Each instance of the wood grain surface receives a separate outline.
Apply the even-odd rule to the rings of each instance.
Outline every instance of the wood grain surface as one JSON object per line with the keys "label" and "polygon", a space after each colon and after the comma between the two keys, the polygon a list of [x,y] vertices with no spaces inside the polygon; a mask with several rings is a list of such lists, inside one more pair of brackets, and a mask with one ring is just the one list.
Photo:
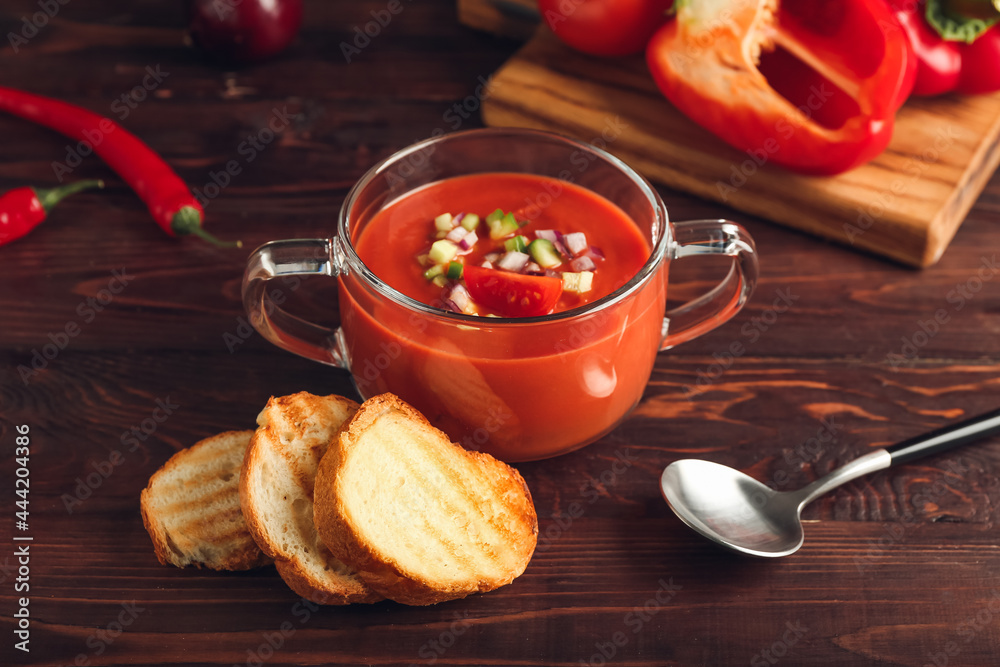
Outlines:
{"label": "wood grain surface", "polygon": [[[278,109],[296,117],[207,207],[207,226],[217,235],[244,240],[243,250],[220,250],[164,236],[122,181],[91,156],[71,176],[106,178],[108,189],[67,199],[39,229],[0,251],[0,665],[583,665],[992,666],[1000,652],[1000,440],[993,440],[855,481],[806,508],[806,544],[800,553],[778,561],[751,560],[712,547],[676,520],[660,497],[658,475],[674,459],[697,456],[735,466],[778,488],[794,488],[875,447],[897,441],[1000,405],[1000,227],[1000,178],[992,178],[938,264],[919,272],[663,187],[659,190],[676,220],[727,216],[748,226],[761,254],[761,282],[747,307],[730,324],[660,356],[642,401],[622,425],[599,442],[564,457],[518,465],[532,492],[540,520],[540,544],[523,577],[497,591],[423,609],[386,602],[366,606],[310,608],[287,588],[271,567],[237,575],[159,565],[138,513],[139,491],[172,453],[218,431],[250,427],[269,396],[302,391],[355,395],[347,375],[278,350],[247,330],[238,289],[248,251],[269,239],[327,236],[348,189],[376,160],[436,131],[481,126],[475,107],[475,88],[513,54],[520,44],[459,26],[453,2],[409,3],[348,64],[342,50],[387,2],[306,2],[306,23],[295,45],[275,61],[233,72],[205,61],[183,44],[180,2],[97,0],[64,6],[19,52],[0,45],[2,83],[62,98],[115,117],[111,105],[157,66],[170,75],[120,122],[162,153],[192,187],[202,189]],[[0,117],[0,189],[55,183],[52,163],[66,158],[67,140],[9,117]],[[725,265],[687,260],[671,266],[671,298],[678,302],[704,291],[724,274]],[[16,426],[31,427],[29,531],[15,528]],[[290,308],[335,324],[332,281],[309,280],[288,296]],[[35,0],[12,0],[0,8],[3,35],[39,10]],[[20,373],[72,323],[80,329],[37,373]],[[15,649],[21,597],[30,599],[30,654]],[[15,536],[32,536],[27,574],[20,573]],[[128,284],[105,300],[116,271]]]}

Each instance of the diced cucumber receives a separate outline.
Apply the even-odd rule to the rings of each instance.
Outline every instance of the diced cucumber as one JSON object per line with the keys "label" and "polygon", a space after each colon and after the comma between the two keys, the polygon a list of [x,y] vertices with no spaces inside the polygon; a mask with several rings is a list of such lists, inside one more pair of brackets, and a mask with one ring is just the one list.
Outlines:
{"label": "diced cucumber", "polygon": [[436,264],[446,264],[455,258],[459,250],[458,246],[454,243],[445,239],[433,242],[428,256],[430,260]]}
{"label": "diced cucumber", "polygon": [[584,293],[592,290],[593,277],[594,273],[586,270],[581,272],[566,272],[562,274],[563,286],[564,291],[576,293]]}
{"label": "diced cucumber", "polygon": [[519,228],[518,224],[512,213],[507,213],[502,218],[495,220],[491,223],[488,220],[488,224],[490,231],[490,238],[494,240],[498,240],[509,236],[517,232]]}
{"label": "diced cucumber", "polygon": [[433,278],[431,282],[435,285],[439,287],[445,287],[448,283],[447,278],[443,275],[438,275]]}
{"label": "diced cucumber", "polygon": [[447,274],[446,274],[448,279],[456,280],[461,278],[463,274],[463,263],[455,261],[451,261],[448,265]]}
{"label": "diced cucumber", "polygon": [[480,219],[478,215],[474,213],[467,213],[462,219],[461,224],[466,230],[471,231],[475,230],[478,226],[480,222]]}
{"label": "diced cucumber", "polygon": [[486,223],[489,225],[498,221],[503,218],[504,214],[503,210],[498,208],[491,213],[487,215],[486,219]]}
{"label": "diced cucumber", "polygon": [[552,242],[544,239],[535,239],[528,247],[528,251],[534,260],[542,267],[547,269],[555,267],[561,264],[562,260],[560,255]]}
{"label": "diced cucumber", "polygon": [[423,272],[423,276],[428,280],[431,280],[435,278],[444,274],[445,270],[444,265],[434,265],[429,268]]}
{"label": "diced cucumber", "polygon": [[504,242],[504,247],[506,251],[525,252],[528,244],[528,238],[522,235],[518,235]]}
{"label": "diced cucumber", "polygon": [[451,230],[454,226],[453,216],[449,213],[445,213],[436,217],[434,221],[436,230],[447,232]]}

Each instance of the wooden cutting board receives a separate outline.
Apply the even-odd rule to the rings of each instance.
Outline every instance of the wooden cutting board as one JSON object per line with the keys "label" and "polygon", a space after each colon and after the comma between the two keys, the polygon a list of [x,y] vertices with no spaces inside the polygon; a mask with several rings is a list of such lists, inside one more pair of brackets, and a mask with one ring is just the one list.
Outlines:
{"label": "wooden cutting board", "polygon": [[676,110],[657,90],[641,57],[614,59],[593,58],[564,47],[546,28],[532,28],[531,1],[459,0],[460,18],[468,25],[516,37],[534,31],[526,45],[495,73],[482,107],[484,123],[494,126],[521,126],[549,130],[600,143],[653,181],[725,204],[745,212],[920,267],[937,262],[1000,161],[1000,94],[912,99],[898,112],[893,140],[886,151],[869,164],[834,177],[805,177],[767,162],[762,151],[756,157],[729,147]]}

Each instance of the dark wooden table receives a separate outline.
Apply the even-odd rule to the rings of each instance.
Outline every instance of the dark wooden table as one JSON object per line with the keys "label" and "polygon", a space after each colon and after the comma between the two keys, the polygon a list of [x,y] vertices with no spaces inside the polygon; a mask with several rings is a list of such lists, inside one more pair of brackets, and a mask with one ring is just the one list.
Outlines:
{"label": "dark wooden table", "polygon": [[[628,420],[601,441],[571,455],[519,466],[535,497],[542,536],[524,576],[497,592],[423,609],[394,604],[308,609],[270,568],[236,575],[159,566],[138,514],[138,497],[148,478],[173,452],[217,431],[249,427],[269,396],[302,391],[353,394],[347,374],[290,355],[247,333],[238,290],[248,250],[269,239],[328,235],[348,187],[376,160],[438,129],[456,129],[450,110],[508,57],[518,45],[458,26],[452,2],[409,3],[347,64],[341,48],[386,2],[308,2],[301,37],[287,53],[270,63],[236,71],[209,64],[183,45],[181,1],[64,2],[27,43],[0,48],[1,84],[49,94],[116,118],[165,156],[191,186],[203,191],[232,159],[242,168],[207,206],[207,226],[220,236],[244,240],[242,251],[166,238],[128,188],[94,157],[83,160],[71,177],[104,177],[108,190],[67,200],[35,233],[0,250],[0,475],[3,505],[0,515],[0,664],[423,665],[1000,665],[1000,442],[994,440],[859,480],[806,508],[806,545],[795,557],[774,561],[748,559],[714,548],[674,519],[659,494],[658,475],[672,460],[692,456],[732,464],[779,488],[794,488],[879,445],[888,444],[1000,405],[1000,279],[997,255],[1000,179],[994,178],[938,266],[917,272],[663,189],[673,219],[728,216],[746,223],[758,241],[763,277],[748,308],[723,328],[660,356],[643,400]],[[54,183],[53,163],[65,160],[69,140],[15,119],[1,117],[0,188]],[[30,515],[28,531],[15,529],[16,426],[30,426]],[[295,295],[296,306],[335,320],[333,285],[309,280]],[[721,267],[676,264],[674,298],[705,290]],[[239,149],[278,113],[295,114],[292,123],[251,160]],[[0,11],[2,33],[19,33],[44,3],[10,0]],[[14,649],[21,597],[30,599],[30,654]],[[163,78],[122,118],[121,98],[141,85],[150,67]],[[60,340],[65,344],[25,381],[17,369]],[[29,564],[20,572],[17,551],[30,544]],[[746,350],[738,359],[727,355],[734,340]],[[480,126],[472,112],[458,126]]]}

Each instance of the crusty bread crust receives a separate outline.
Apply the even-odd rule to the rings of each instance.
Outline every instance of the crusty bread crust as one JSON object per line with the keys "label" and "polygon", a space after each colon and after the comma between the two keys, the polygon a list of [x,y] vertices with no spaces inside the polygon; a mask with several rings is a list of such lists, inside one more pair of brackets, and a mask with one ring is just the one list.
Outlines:
{"label": "crusty bread crust", "polygon": [[157,558],[164,565],[205,567],[217,570],[245,570],[269,564],[271,560],[258,547],[249,532],[240,510],[238,488],[241,462],[253,431],[227,431],[203,440],[174,454],[150,479],[140,498],[140,507],[143,523],[152,541]]}
{"label": "crusty bread crust", "polygon": [[323,541],[335,556],[351,564],[370,587],[391,600],[412,605],[432,604],[494,589],[509,583],[525,570],[537,543],[537,518],[528,486],[516,470],[484,453],[466,451],[433,426],[420,413],[391,393],[368,399],[327,450],[317,473],[314,496],[315,524]]}
{"label": "crusty bread crust", "polygon": [[332,555],[318,537],[313,521],[313,487],[317,467],[330,442],[335,439],[342,426],[359,409],[357,403],[340,396],[317,396],[304,392],[288,396],[271,398],[258,417],[259,426],[252,439],[244,460],[239,491],[240,501],[249,531],[265,553],[274,559],[278,572],[293,591],[312,601],[323,604],[367,603],[383,599],[354,574],[353,570]]}

